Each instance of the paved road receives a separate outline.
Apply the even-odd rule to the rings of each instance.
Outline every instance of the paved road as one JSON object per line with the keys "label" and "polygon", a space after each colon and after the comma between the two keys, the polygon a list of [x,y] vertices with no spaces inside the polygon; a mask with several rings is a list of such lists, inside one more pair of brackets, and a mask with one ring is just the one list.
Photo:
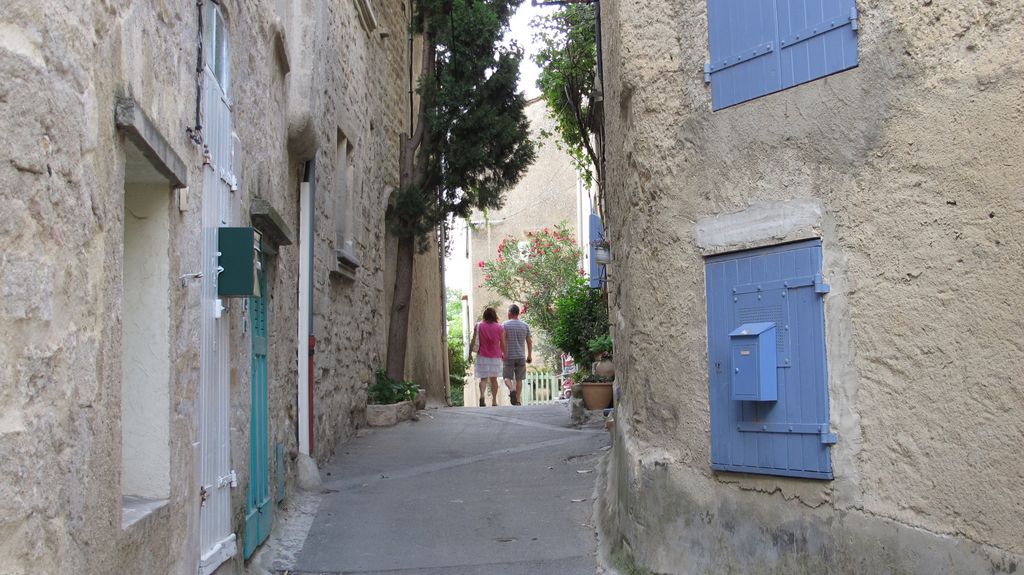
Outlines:
{"label": "paved road", "polygon": [[338,456],[320,472],[324,481],[317,511],[303,543],[289,565],[275,565],[279,573],[287,569],[290,574],[404,574],[441,575],[525,574],[592,575],[598,570],[592,514],[595,467],[608,442],[607,433],[597,428],[569,429],[566,406],[555,405],[487,408],[455,408],[421,412],[420,421],[372,431],[343,446]]}

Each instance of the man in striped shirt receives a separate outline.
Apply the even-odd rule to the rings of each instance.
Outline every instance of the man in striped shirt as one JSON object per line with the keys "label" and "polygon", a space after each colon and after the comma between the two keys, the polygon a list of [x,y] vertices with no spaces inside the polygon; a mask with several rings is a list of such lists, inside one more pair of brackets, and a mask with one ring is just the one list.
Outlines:
{"label": "man in striped shirt", "polygon": [[521,405],[522,386],[526,375],[526,364],[532,363],[532,340],[530,328],[527,324],[519,319],[520,311],[519,307],[514,304],[509,307],[508,314],[508,321],[504,322],[502,335],[505,345],[505,350],[503,370],[503,379],[510,392],[510,398],[512,405]]}

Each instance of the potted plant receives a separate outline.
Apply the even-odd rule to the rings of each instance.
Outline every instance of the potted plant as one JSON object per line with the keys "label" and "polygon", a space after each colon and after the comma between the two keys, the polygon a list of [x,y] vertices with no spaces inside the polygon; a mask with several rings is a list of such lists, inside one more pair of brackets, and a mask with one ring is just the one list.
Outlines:
{"label": "potted plant", "polygon": [[410,381],[399,381],[391,379],[382,368],[376,371],[376,381],[368,389],[368,404],[366,410],[367,425],[378,427],[394,425],[399,422],[412,418],[415,413],[415,407],[414,403],[419,393],[418,385]]}
{"label": "potted plant", "polygon": [[589,374],[583,378],[580,384],[581,392],[585,407],[589,410],[597,410],[612,407],[613,399],[613,377],[604,376],[596,374]]}
{"label": "potted plant", "polygon": [[609,334],[604,334],[589,341],[588,347],[595,361],[592,371],[598,375],[606,377],[613,377],[615,372],[612,357],[612,342]]}
{"label": "potted plant", "polygon": [[610,261],[610,246],[606,240],[594,240],[590,243],[593,248],[593,252],[592,256],[596,264],[603,265],[607,265]]}

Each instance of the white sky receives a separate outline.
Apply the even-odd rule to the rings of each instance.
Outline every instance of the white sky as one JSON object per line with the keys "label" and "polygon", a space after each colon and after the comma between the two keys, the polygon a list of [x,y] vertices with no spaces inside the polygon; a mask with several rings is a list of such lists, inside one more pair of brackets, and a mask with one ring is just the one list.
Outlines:
{"label": "white sky", "polygon": [[521,64],[519,89],[523,91],[528,99],[541,95],[535,84],[540,71],[532,60],[539,47],[533,40],[533,32],[529,25],[535,16],[554,11],[555,7],[536,7],[532,5],[531,0],[524,0],[510,20],[511,39],[515,40],[525,51],[525,56]]}
{"label": "white sky", "polygon": [[[534,7],[530,0],[524,0],[510,21],[510,39],[514,40],[526,52],[521,64],[519,88],[529,100],[541,94],[536,87],[536,81],[539,74],[539,69],[532,60],[539,47],[533,40],[533,33],[529,23],[538,15],[553,11],[555,7]],[[446,286],[468,293],[472,287],[472,266],[476,262],[470,262],[466,257],[466,225],[460,221],[455,224],[450,239],[452,246],[451,253],[445,260],[445,276]]]}

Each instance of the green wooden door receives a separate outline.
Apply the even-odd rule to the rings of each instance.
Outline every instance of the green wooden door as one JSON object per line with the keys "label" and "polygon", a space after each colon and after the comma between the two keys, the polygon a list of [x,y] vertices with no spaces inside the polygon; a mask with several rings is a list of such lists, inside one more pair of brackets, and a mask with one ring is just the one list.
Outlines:
{"label": "green wooden door", "polygon": [[260,295],[250,299],[251,307],[252,342],[250,452],[250,478],[248,490],[244,546],[244,556],[247,560],[259,545],[267,538],[271,530],[273,506],[271,502],[269,484],[269,460],[267,386],[268,312],[267,307],[268,297],[266,277],[261,260],[258,276]]}

